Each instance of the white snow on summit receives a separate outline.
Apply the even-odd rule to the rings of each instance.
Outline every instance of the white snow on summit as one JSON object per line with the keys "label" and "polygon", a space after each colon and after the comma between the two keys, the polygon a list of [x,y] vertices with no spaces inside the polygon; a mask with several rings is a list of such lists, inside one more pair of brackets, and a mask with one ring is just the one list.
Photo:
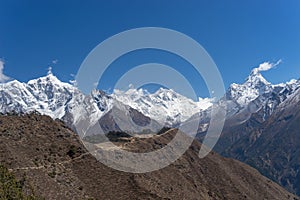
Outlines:
{"label": "white snow on summit", "polygon": [[[77,88],[73,85],[61,81],[49,71],[48,75],[46,76],[31,80],[26,83],[22,83],[16,80],[5,83],[0,83],[0,112],[5,113],[11,112],[26,113],[33,111],[37,111],[43,114],[48,115],[54,119],[58,118],[63,120],[69,124],[75,125],[86,120],[91,124],[97,123],[99,119],[111,110],[116,103],[125,105],[123,109],[131,107],[136,110],[162,124],[173,126],[183,122],[200,113],[208,112],[205,116],[209,116],[209,109],[216,100],[209,98],[200,98],[197,102],[175,92],[174,90],[161,88],[154,93],[150,93],[143,89],[137,89],[131,88],[126,91],[114,90],[113,94],[109,95],[101,91],[97,90],[92,91],[90,95],[85,95]],[[261,74],[262,69],[255,68],[243,84],[231,84],[226,94],[227,110],[229,116],[233,116],[243,110],[256,107],[249,110],[256,110],[263,107],[269,116],[277,106],[300,88],[300,80],[294,80],[284,83],[273,85],[267,81]],[[265,65],[260,68],[267,69],[275,65]]]}
{"label": "white snow on summit", "polygon": [[177,93],[171,89],[167,89],[161,88],[152,94],[143,89],[137,89],[131,88],[126,91],[122,91],[115,89],[112,96],[119,101],[139,111],[145,115],[161,123],[169,125],[176,124],[185,121],[193,115],[212,106],[212,99],[206,98],[205,99],[199,98],[199,101],[195,102],[188,98]]}
{"label": "white snow on summit", "polygon": [[237,102],[240,106],[244,106],[248,105],[251,101],[255,100],[259,95],[266,93],[271,92],[272,88],[272,84],[265,80],[265,79],[257,69],[256,67],[251,73],[243,84],[240,84],[232,83],[227,93],[230,99],[232,99]]}
{"label": "white snow on summit", "polygon": [[90,95],[85,95],[77,88],[71,84],[62,82],[49,71],[47,76],[42,77],[28,81],[28,83],[22,83],[16,80],[11,81],[6,83],[0,84],[0,112],[5,113],[13,111],[19,113],[27,113],[33,111],[38,111],[39,113],[47,115],[55,119],[62,119],[69,122],[67,124],[75,124],[80,123],[86,119],[92,124],[97,122],[102,116],[110,110],[116,102],[120,102],[125,105],[129,106],[139,111],[143,114],[159,122],[169,125],[177,124],[186,120],[196,113],[209,108],[212,104],[212,100],[207,98],[203,99],[199,98],[199,101],[196,102],[179,94],[172,90],[164,89],[160,89],[156,92],[151,94],[144,90],[129,89],[128,91],[115,90],[112,95],[105,94],[104,92],[97,90],[92,91]]}

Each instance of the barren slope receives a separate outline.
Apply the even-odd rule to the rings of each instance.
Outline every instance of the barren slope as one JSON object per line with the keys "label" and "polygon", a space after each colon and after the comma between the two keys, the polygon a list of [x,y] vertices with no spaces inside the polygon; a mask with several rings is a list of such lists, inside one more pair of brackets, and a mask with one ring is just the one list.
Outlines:
{"label": "barren slope", "polygon": [[[293,195],[260,174],[252,168],[235,160],[225,158],[213,153],[203,159],[199,159],[197,154],[200,147],[199,142],[194,142],[190,148],[181,158],[171,165],[163,169],[149,173],[141,174],[133,174],[117,171],[107,167],[99,162],[85,151],[77,136],[60,121],[53,121],[50,117],[35,115],[27,115],[23,116],[0,116],[0,162],[10,169],[19,179],[23,179],[25,186],[24,190],[28,194],[32,193],[46,199],[85,199],[89,198],[100,199],[273,199],[297,199]],[[129,143],[128,147],[135,151],[139,149],[155,149],[165,144],[175,135],[171,130],[166,133],[154,138],[146,139],[134,139],[134,143]]]}

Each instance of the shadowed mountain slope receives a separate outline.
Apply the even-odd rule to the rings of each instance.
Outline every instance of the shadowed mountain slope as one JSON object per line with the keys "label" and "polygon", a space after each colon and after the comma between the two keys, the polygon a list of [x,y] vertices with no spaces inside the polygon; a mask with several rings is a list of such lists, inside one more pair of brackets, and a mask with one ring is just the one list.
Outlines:
{"label": "shadowed mountain slope", "polygon": [[299,172],[300,164],[300,132],[299,128],[300,120],[300,90],[298,89],[296,93],[291,96],[285,101],[279,105],[272,115],[268,119],[268,120],[256,126],[252,126],[252,130],[247,130],[247,124],[259,119],[259,114],[252,115],[248,122],[235,127],[231,130],[227,130],[225,134],[229,133],[239,135],[244,134],[230,147],[224,150],[222,154],[226,156],[235,158],[247,163],[256,168],[265,175],[283,186],[290,191],[300,195],[300,176]]}

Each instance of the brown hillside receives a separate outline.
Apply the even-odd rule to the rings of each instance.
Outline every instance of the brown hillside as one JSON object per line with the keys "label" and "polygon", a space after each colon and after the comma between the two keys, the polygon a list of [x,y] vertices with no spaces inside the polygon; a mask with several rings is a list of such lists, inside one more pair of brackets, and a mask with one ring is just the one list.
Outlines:
{"label": "brown hillside", "polygon": [[[0,162],[8,168],[18,179],[23,181],[24,185],[23,189],[25,194],[31,194],[48,199],[86,199],[90,198],[99,199],[223,199],[270,199],[274,200],[297,199],[297,198],[250,167],[237,161],[225,158],[213,153],[203,159],[198,158],[199,143],[194,142],[190,148],[181,158],[171,165],[163,169],[154,172],[142,174],[133,174],[117,171],[107,167],[99,162],[93,157],[87,153],[77,136],[60,121],[54,121],[47,116],[31,115],[23,116],[0,116]],[[138,139],[128,145],[134,151],[143,147],[157,148],[169,141],[174,134],[170,131],[157,137],[148,139]]]}

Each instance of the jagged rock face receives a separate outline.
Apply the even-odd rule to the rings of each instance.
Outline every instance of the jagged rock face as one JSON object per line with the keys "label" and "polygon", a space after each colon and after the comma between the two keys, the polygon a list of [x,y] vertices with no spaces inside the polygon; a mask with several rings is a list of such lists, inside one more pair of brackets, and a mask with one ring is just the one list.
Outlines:
{"label": "jagged rock face", "polygon": [[[226,101],[227,109],[227,115],[224,129],[220,138],[214,149],[216,152],[222,153],[225,149],[229,148],[237,142],[242,137],[248,137],[251,131],[253,130],[269,118],[280,104],[284,102],[300,88],[300,80],[291,80],[290,82],[274,85],[265,80],[263,76],[257,71],[254,69],[250,75],[243,84],[232,84],[229,88],[225,96],[221,101]],[[197,136],[198,140],[202,142],[207,130],[200,127],[208,127],[209,119],[209,108],[203,112],[199,113],[204,117],[200,118],[199,130]]]}
{"label": "jagged rock face", "polygon": [[290,82],[274,85],[271,84],[264,79],[260,73],[254,70],[251,74],[246,80],[246,82],[240,85],[232,84],[226,94],[227,100],[229,106],[226,126],[229,127],[244,123],[256,112],[257,118],[259,117],[259,121],[263,121],[267,120],[279,105],[287,99],[290,95],[294,94],[297,89],[300,88],[300,81],[292,80]]}
{"label": "jagged rock face", "polygon": [[226,99],[228,102],[228,115],[229,117],[233,116],[239,112],[247,109],[251,114],[256,112],[262,108],[264,109],[266,114],[265,119],[274,111],[274,109],[298,88],[300,87],[300,81],[295,80],[291,80],[290,82],[274,85],[265,80],[263,76],[258,71],[254,69],[246,80],[244,84],[232,84],[229,88],[226,94]]}
{"label": "jagged rock face", "polygon": [[54,118],[60,118],[64,116],[65,112],[65,105],[69,103],[75,95],[79,95],[80,92],[70,84],[60,82],[56,77],[50,74],[48,76],[29,81],[28,83],[21,83],[15,80],[1,85],[1,99],[0,97],[1,105],[0,110],[5,113],[6,112],[16,111],[17,112],[27,112],[36,110],[37,111],[50,116]]}
{"label": "jagged rock face", "polygon": [[264,79],[260,73],[254,70],[255,71],[252,71],[250,75],[243,84],[239,85],[234,83],[230,87],[226,95],[227,99],[235,101],[238,105],[242,107],[247,106],[250,102],[254,100],[259,96],[263,94],[268,93],[272,91],[272,85]]}

